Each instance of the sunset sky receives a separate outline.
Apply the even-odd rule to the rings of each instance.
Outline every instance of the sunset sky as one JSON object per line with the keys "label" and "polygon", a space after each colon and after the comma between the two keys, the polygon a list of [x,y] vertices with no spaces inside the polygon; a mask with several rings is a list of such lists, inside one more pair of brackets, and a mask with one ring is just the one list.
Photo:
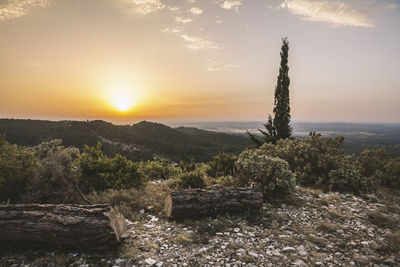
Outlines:
{"label": "sunset sky", "polygon": [[265,120],[273,107],[273,95],[279,68],[281,39],[287,36],[290,43],[289,62],[291,83],[290,90],[293,120],[304,121],[400,122],[400,0],[141,0],[0,0],[0,118],[67,119],[104,119],[115,122],[125,121],[178,119],[193,120]]}

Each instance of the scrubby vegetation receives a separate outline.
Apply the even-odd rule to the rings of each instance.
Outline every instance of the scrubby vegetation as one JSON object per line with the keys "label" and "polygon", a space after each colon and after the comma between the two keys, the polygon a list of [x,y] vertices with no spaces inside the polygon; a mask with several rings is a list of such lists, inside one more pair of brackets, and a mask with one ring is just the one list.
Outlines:
{"label": "scrubby vegetation", "polygon": [[260,149],[252,150],[247,149],[241,153],[237,162],[239,184],[242,186],[248,186],[254,183],[259,184],[264,194],[264,197],[268,199],[285,198],[293,192],[295,187],[295,175],[290,171],[288,163],[284,160],[276,157],[269,156],[265,151]]}
{"label": "scrubby vegetation", "polygon": [[14,201],[18,199],[20,195],[24,193],[27,185],[33,178],[37,170],[38,165],[32,152],[8,143],[3,136],[0,136],[0,202],[10,201],[8,200]]}
{"label": "scrubby vegetation", "polygon": [[393,158],[384,150],[365,150],[359,155],[346,155],[343,149],[344,137],[324,138],[319,134],[310,132],[310,138],[302,139],[279,139],[276,144],[267,143],[256,149],[246,149],[238,156],[227,153],[219,153],[208,163],[198,164],[192,159],[178,164],[166,159],[155,159],[151,161],[134,162],[121,155],[107,156],[100,142],[95,146],[85,146],[82,150],[72,147],[64,147],[61,140],[55,140],[27,148],[9,144],[4,137],[0,137],[0,202],[79,203],[83,202],[79,189],[85,194],[110,190],[128,190],[132,188],[140,188],[148,183],[164,181],[171,189],[198,188],[218,184],[225,186],[249,186],[254,183],[258,184],[268,200],[281,201],[294,192],[296,184],[320,189],[324,191],[335,191],[359,194],[371,193],[383,187],[400,189],[400,158]]}

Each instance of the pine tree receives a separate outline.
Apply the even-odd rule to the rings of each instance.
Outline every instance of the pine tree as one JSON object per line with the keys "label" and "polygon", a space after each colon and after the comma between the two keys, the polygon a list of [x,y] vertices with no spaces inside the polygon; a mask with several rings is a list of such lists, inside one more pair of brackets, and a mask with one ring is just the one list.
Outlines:
{"label": "pine tree", "polygon": [[290,79],[288,75],[289,70],[288,63],[288,59],[289,43],[286,37],[282,39],[282,43],[283,42],[280,53],[281,59],[279,74],[277,78],[277,84],[275,89],[274,100],[274,107],[273,111],[274,117],[268,114],[268,120],[264,126],[266,130],[257,129],[263,136],[263,140],[261,140],[252,134],[248,133],[251,139],[259,146],[266,142],[269,143],[276,143],[278,139],[283,139],[291,137],[292,132],[292,128],[290,124],[291,115],[290,114],[290,106],[289,91]]}

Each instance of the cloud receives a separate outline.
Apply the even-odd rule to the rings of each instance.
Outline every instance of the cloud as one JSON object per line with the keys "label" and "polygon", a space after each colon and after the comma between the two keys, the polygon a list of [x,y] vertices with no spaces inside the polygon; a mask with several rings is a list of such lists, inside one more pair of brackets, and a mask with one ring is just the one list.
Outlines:
{"label": "cloud", "polygon": [[165,7],[165,5],[159,0],[122,0],[123,2],[124,3],[130,5],[133,12],[145,15],[148,14],[152,13],[158,10],[166,8]]}
{"label": "cloud", "polygon": [[234,8],[237,13],[238,11],[238,7],[243,5],[242,0],[226,0],[228,1],[224,1],[220,6],[221,8],[228,9],[232,9]]}
{"label": "cloud", "polygon": [[369,19],[367,17],[368,14],[367,9],[363,9],[363,11],[353,8],[344,2],[335,0],[285,0],[280,7],[288,9],[291,13],[299,16],[306,20],[308,20],[328,23],[333,26],[345,26],[368,27],[375,27],[374,23]]}
{"label": "cloud", "polygon": [[208,60],[207,63],[208,63],[208,67],[207,70],[210,71],[218,71],[226,69],[233,68],[237,67],[237,65],[233,64],[220,62],[213,60]]}
{"label": "cloud", "polygon": [[168,27],[162,30],[163,33],[172,34],[177,34],[182,32],[184,30],[180,27]]}
{"label": "cloud", "polygon": [[218,44],[214,42],[203,38],[198,36],[191,36],[184,34],[180,35],[180,36],[186,43],[185,47],[194,50],[204,50],[217,49],[221,49],[222,47]]}
{"label": "cloud", "polygon": [[179,23],[186,24],[191,22],[192,20],[191,18],[185,17],[176,17],[175,20],[178,24]]}
{"label": "cloud", "polygon": [[192,7],[190,10],[191,13],[195,15],[199,15],[203,13],[203,10],[197,7]]}
{"label": "cloud", "polygon": [[0,21],[15,18],[21,17],[29,14],[32,9],[37,8],[43,8],[49,5],[51,1],[47,0],[4,0],[6,1],[1,1],[0,6]]}

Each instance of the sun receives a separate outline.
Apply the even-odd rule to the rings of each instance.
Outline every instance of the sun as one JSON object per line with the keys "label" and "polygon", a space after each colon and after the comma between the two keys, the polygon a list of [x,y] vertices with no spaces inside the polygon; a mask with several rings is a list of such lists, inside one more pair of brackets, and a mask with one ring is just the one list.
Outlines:
{"label": "sun", "polygon": [[127,111],[133,106],[129,101],[129,99],[127,99],[123,96],[116,96],[113,100],[113,104],[115,108],[119,111],[123,112]]}
{"label": "sun", "polygon": [[137,94],[136,96],[135,91],[132,87],[126,86],[117,86],[119,87],[114,87],[109,94],[109,100],[114,108],[120,112],[126,112],[133,108],[137,103]]}

